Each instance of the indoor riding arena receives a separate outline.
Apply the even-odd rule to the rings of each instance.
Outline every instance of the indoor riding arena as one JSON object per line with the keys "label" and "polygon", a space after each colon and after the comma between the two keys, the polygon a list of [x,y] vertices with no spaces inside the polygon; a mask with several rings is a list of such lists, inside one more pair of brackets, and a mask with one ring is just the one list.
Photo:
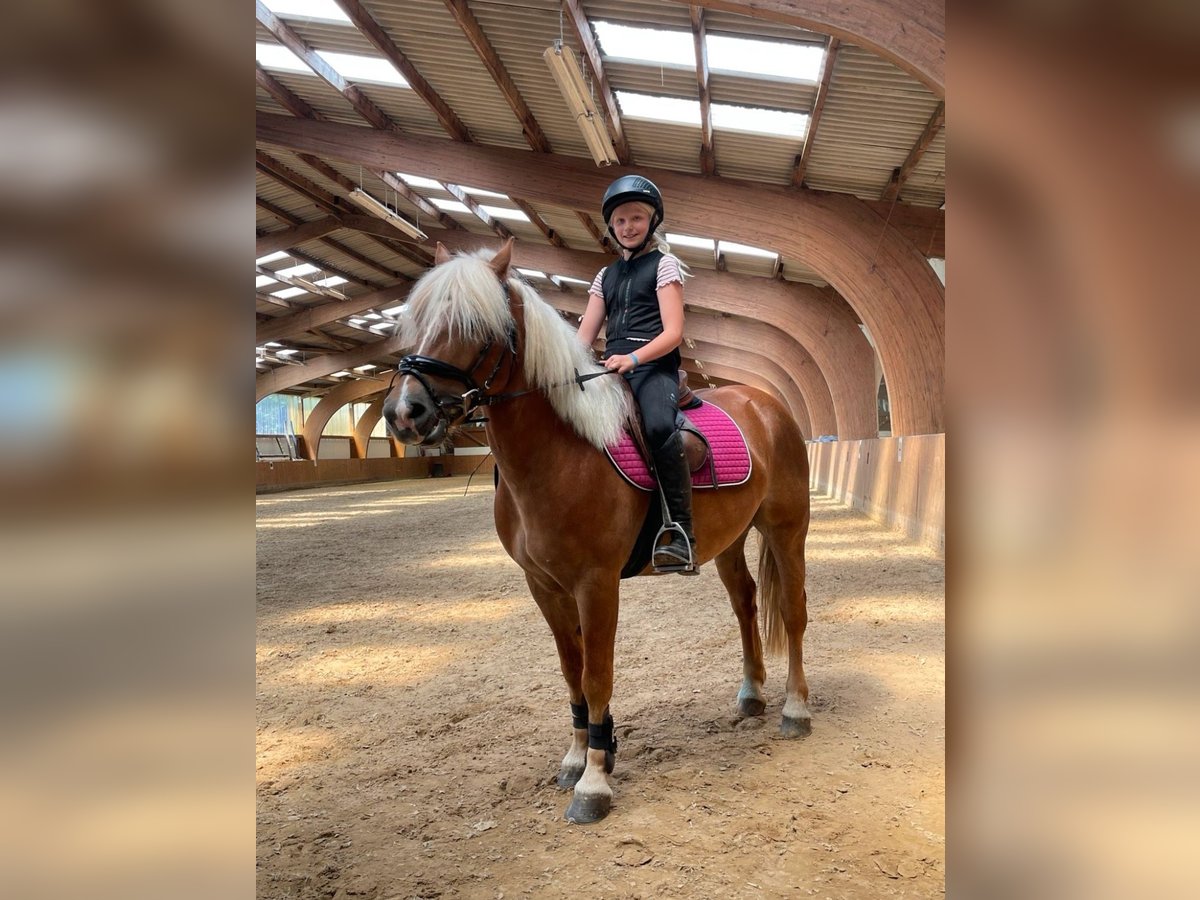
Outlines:
{"label": "indoor riding arena", "polygon": [[[928,0],[793,3],[769,0],[256,0],[257,894],[259,898],[738,897],[942,897],[945,886],[945,426],[944,421],[945,195],[944,10]],[[620,258],[600,204],[607,187],[623,175],[640,175],[662,192],[662,236],[686,269],[680,379],[703,404],[727,412],[744,442],[710,440],[692,466],[699,575],[623,576],[642,519],[661,512],[657,491],[632,484],[585,434],[596,389],[590,360],[543,379],[548,342],[575,340],[596,274]],[[439,296],[439,271],[486,270],[509,318],[492,339],[437,318],[476,302],[465,282]],[[747,458],[745,478],[715,486],[725,453]],[[573,696],[607,698],[611,721]],[[764,439],[745,411],[772,423]]]}

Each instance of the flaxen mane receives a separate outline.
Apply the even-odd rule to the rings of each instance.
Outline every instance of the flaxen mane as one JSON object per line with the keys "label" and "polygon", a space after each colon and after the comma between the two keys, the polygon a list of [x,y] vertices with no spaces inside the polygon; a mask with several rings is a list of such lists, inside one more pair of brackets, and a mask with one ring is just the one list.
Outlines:
{"label": "flaxen mane", "polygon": [[[590,349],[582,345],[567,322],[529,286],[514,276],[506,281],[514,304],[523,304],[525,329],[524,368],[528,382],[544,391],[558,415],[586,440],[598,448],[617,442],[629,409],[627,396],[615,375],[588,380],[582,392],[574,381],[575,375],[601,371]],[[408,299],[410,346],[419,346],[425,337],[446,333],[454,340],[484,343],[490,340],[507,340],[513,321],[505,294],[488,262],[495,253],[488,250],[458,256],[429,270],[415,285]]]}

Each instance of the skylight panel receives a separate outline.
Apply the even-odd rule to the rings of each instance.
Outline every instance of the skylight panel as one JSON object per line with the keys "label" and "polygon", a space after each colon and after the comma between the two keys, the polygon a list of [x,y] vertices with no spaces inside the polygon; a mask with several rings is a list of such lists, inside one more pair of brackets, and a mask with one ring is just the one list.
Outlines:
{"label": "skylight panel", "polygon": [[314,282],[316,285],[324,287],[332,287],[347,283],[347,279],[340,276],[332,276]]}
{"label": "skylight panel", "polygon": [[461,189],[465,192],[473,196],[477,196],[489,198],[505,199],[506,200],[510,199],[506,194],[494,192],[489,190],[466,186],[467,185],[460,185]]}
{"label": "skylight panel", "polygon": [[398,317],[405,313],[407,308],[406,304],[402,304],[382,310],[383,314],[390,317]]}
{"label": "skylight panel", "polygon": [[429,201],[442,210],[449,212],[455,212],[471,214],[471,212],[466,205],[458,201],[439,198],[434,198]]}
{"label": "skylight panel", "polygon": [[617,91],[616,95],[620,104],[622,112],[627,118],[677,123],[699,127],[701,123],[700,106],[699,101]]}
{"label": "skylight panel", "polygon": [[264,5],[272,12],[279,16],[286,18],[311,20],[342,24],[350,24],[350,20],[333,0],[263,0]]}
{"label": "skylight panel", "polygon": [[276,283],[277,279],[274,279],[267,276],[260,275],[256,276],[255,285],[256,289],[261,288],[269,284]]}
{"label": "skylight panel", "polygon": [[774,259],[778,257],[778,253],[754,246],[721,240],[720,243],[720,248],[722,252],[739,254]]}
{"label": "skylight panel", "polygon": [[314,72],[301,60],[283,45],[260,42],[256,42],[256,60],[263,68],[301,73],[315,76]]}
{"label": "skylight panel", "polygon": [[303,263],[286,269],[276,270],[277,274],[288,277],[301,277],[308,274],[319,271],[318,267],[308,263]]}
{"label": "skylight panel", "polygon": [[672,31],[633,27],[594,19],[592,23],[598,37],[602,51],[606,57],[613,57],[642,62],[690,67],[695,67],[695,51],[693,38],[690,32]]}
{"label": "skylight panel", "polygon": [[530,222],[529,218],[523,211],[516,209],[480,204],[480,208],[494,218],[517,221]]}
{"label": "skylight panel", "polygon": [[809,119],[807,114],[759,108],[712,104],[711,109],[713,128],[804,139]]}
{"label": "skylight panel", "polygon": [[668,233],[666,235],[668,243],[674,246],[684,246],[713,251],[715,242],[711,239],[681,234]]}
{"label": "skylight panel", "polygon": [[397,172],[398,177],[403,181],[410,186],[431,189],[444,190],[444,185],[436,180],[420,176],[411,175]]}
{"label": "skylight panel", "polygon": [[590,286],[591,282],[572,277],[560,275],[555,275],[554,277],[559,280],[568,283],[587,287]]}
{"label": "skylight panel", "polygon": [[308,293],[305,289],[297,287],[289,287],[280,291],[272,292],[272,295],[281,299],[287,299]]}
{"label": "skylight panel", "polygon": [[542,271],[517,267],[517,271],[523,275],[534,278],[548,280],[546,273]]}
{"label": "skylight panel", "polygon": [[808,82],[816,82],[819,78],[825,52],[823,48],[815,46],[805,46],[789,43],[710,34],[707,38],[707,49],[710,69]]}
{"label": "skylight panel", "polygon": [[264,265],[267,263],[283,259],[290,258],[288,253],[281,251],[276,251],[276,252],[266,255],[255,260],[256,265]]}
{"label": "skylight panel", "polygon": [[380,57],[373,57],[324,51],[318,51],[319,56],[345,78],[360,82],[369,82],[402,87],[408,87],[408,83],[387,59]]}

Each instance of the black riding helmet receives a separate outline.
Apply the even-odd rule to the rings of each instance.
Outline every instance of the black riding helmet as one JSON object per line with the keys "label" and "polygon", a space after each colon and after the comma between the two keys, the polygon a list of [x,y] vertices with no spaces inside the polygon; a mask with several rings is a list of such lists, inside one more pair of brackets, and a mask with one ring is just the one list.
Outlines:
{"label": "black riding helmet", "polygon": [[664,205],[661,193],[655,184],[643,176],[637,175],[624,175],[612,182],[605,192],[602,203],[603,218],[610,234],[620,244],[609,222],[613,211],[622,204],[635,201],[649,204],[654,210],[646,237],[640,245],[631,252],[636,254],[646,245],[664,219]]}

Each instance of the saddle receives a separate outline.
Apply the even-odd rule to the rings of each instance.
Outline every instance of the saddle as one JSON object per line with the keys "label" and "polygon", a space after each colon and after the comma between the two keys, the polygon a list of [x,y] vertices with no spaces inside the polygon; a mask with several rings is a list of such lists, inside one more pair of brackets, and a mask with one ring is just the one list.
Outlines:
{"label": "saddle", "polygon": [[[676,425],[682,433],[684,448],[689,467],[693,475],[693,488],[711,488],[742,484],[750,477],[751,462],[744,438],[736,423],[719,407],[696,396],[686,387],[686,372],[680,371],[679,408],[676,414]],[[630,484],[644,491],[654,491],[655,483],[650,464],[651,455],[644,434],[639,411],[630,395],[632,413],[626,420],[625,435],[615,444],[605,449],[613,465]]]}

